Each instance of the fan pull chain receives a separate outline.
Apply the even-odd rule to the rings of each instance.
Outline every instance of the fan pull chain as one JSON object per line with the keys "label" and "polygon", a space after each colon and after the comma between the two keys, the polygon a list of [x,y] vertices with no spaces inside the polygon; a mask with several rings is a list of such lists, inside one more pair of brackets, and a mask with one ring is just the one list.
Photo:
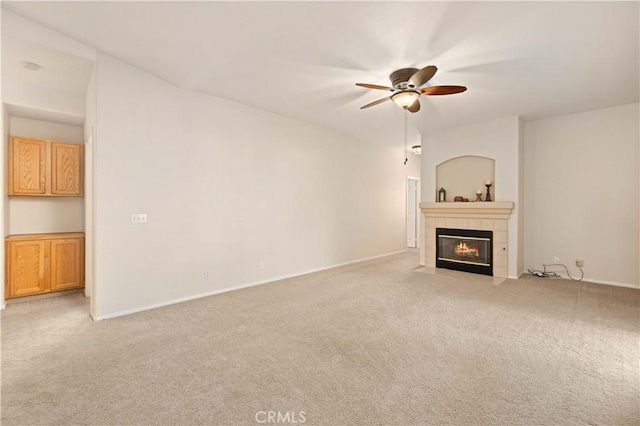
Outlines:
{"label": "fan pull chain", "polygon": [[408,160],[407,155],[407,137],[408,139],[407,130],[407,110],[405,107],[404,112],[404,143],[403,147],[404,151],[404,163],[402,163],[406,166]]}

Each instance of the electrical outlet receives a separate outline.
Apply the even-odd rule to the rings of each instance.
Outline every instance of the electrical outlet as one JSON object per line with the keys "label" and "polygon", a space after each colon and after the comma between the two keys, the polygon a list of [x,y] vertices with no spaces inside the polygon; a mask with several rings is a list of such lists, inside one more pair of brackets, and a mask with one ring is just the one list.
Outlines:
{"label": "electrical outlet", "polygon": [[559,264],[560,262],[560,258],[556,256],[556,257],[553,258],[553,263],[555,264]]}
{"label": "electrical outlet", "polygon": [[211,278],[211,272],[207,270],[205,270],[203,274],[203,279],[206,280],[210,280]]}
{"label": "electrical outlet", "polygon": [[576,259],[575,262],[576,267],[580,267],[580,268],[584,266],[584,260],[582,259]]}
{"label": "electrical outlet", "polygon": [[265,266],[263,262],[260,262],[259,265],[259,269],[264,269],[264,265]]}

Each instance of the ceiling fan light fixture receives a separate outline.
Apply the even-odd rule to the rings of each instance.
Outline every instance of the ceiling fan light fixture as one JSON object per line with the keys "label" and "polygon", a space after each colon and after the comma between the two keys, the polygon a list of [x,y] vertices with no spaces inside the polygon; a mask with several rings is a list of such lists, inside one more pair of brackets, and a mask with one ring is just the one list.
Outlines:
{"label": "ceiling fan light fixture", "polygon": [[413,105],[420,95],[418,91],[407,90],[405,91],[401,91],[391,96],[391,100],[395,103],[400,107],[405,109]]}
{"label": "ceiling fan light fixture", "polygon": [[432,85],[426,86],[433,77],[437,71],[437,66],[429,65],[421,69],[411,68],[405,68],[394,71],[390,76],[392,87],[383,86],[376,84],[356,83],[356,86],[372,89],[391,91],[391,95],[365,105],[359,109],[365,109],[379,104],[392,99],[394,103],[405,110],[412,113],[416,113],[420,111],[421,107],[419,99],[422,96],[431,96],[450,95],[463,92],[468,89],[464,86],[443,85],[437,86]]}

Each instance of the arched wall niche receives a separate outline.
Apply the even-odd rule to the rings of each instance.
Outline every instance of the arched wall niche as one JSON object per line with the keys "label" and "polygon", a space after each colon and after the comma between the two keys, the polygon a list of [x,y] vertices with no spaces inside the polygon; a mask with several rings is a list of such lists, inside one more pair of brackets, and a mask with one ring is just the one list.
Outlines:
{"label": "arched wall niche", "polygon": [[477,190],[482,190],[482,201],[486,196],[486,188],[485,184],[488,180],[492,182],[491,193],[494,200],[495,188],[495,159],[479,156],[460,156],[448,160],[441,163],[436,166],[436,200],[438,199],[437,193],[441,187],[446,190],[446,201],[450,202],[454,201],[454,196],[461,196],[467,198],[471,202],[476,200],[476,194]]}

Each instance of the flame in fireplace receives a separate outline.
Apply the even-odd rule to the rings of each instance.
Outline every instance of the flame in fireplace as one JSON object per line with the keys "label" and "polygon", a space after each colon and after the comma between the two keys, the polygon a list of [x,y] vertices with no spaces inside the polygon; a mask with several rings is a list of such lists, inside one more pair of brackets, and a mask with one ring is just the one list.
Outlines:
{"label": "flame in fireplace", "polygon": [[480,257],[480,255],[478,247],[470,246],[465,242],[463,241],[454,246],[454,252],[457,256],[466,257]]}

